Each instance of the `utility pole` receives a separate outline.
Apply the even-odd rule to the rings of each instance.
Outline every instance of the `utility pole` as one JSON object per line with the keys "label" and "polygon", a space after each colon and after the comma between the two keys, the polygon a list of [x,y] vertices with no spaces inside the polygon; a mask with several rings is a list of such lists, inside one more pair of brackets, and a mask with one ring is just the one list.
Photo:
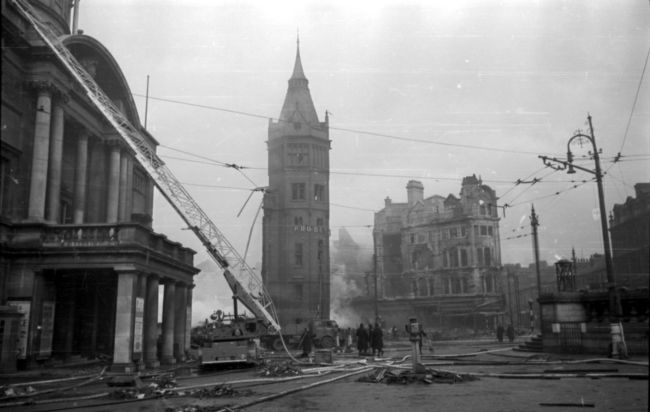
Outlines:
{"label": "utility pole", "polygon": [[[627,357],[627,351],[623,337],[623,328],[620,320],[622,313],[620,298],[616,286],[615,278],[613,270],[613,266],[604,195],[602,180],[603,174],[601,169],[599,151],[596,144],[591,115],[588,115],[589,135],[586,134],[579,130],[567,141],[567,161],[545,156],[539,156],[545,165],[557,170],[567,170],[568,175],[576,173],[575,168],[594,175],[597,184],[600,216],[606,269],[609,304],[610,325],[612,340],[612,355],[615,356]],[[593,152],[588,153],[592,155],[595,165],[595,170],[593,170],[580,166],[573,163],[573,155],[571,151],[571,144],[576,139],[581,145],[585,140],[591,142]]]}
{"label": "utility pole", "polygon": [[374,306],[375,322],[379,324],[378,302],[378,289],[377,268],[377,257],[375,252],[373,255],[374,283]]}
{"label": "utility pole", "polygon": [[539,300],[541,295],[541,280],[539,264],[539,248],[537,228],[539,224],[538,217],[535,213],[534,204],[531,207],[531,223],[533,242],[534,256],[535,262],[536,274],[538,297],[538,305],[539,313],[538,311],[540,333],[543,333],[542,326],[542,313],[541,304]]}

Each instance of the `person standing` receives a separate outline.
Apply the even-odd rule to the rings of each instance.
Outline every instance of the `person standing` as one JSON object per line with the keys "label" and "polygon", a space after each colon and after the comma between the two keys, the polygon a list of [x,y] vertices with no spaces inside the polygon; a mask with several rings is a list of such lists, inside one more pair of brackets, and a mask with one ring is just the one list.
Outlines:
{"label": "person standing", "polygon": [[503,342],[504,329],[502,325],[500,323],[497,325],[496,332],[497,338],[500,343]]}
{"label": "person standing", "polygon": [[302,351],[301,358],[308,358],[311,353],[313,345],[313,341],[314,335],[311,328],[305,328],[303,334],[301,338],[301,345]]}
{"label": "person standing", "polygon": [[375,347],[374,338],[374,334],[373,327],[371,323],[369,323],[368,328],[368,346],[371,351],[372,349],[372,356],[375,356],[375,351],[376,351]]}
{"label": "person standing", "polygon": [[374,335],[372,339],[373,343],[373,356],[375,353],[375,349],[377,353],[376,356],[381,357],[383,356],[383,332],[378,323],[376,323],[374,328],[373,331],[373,335]]}
{"label": "person standing", "polygon": [[368,333],[362,322],[356,332],[357,342],[357,347],[359,356],[365,355],[367,351],[368,339]]}
{"label": "person standing", "polygon": [[513,326],[512,325],[512,324],[507,325],[506,334],[509,340],[509,342],[513,342],[514,340],[515,335]]}

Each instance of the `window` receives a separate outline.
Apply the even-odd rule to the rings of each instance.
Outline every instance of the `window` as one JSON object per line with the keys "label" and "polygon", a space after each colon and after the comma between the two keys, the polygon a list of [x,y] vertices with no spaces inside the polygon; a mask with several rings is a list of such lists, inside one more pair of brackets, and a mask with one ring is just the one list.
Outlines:
{"label": "window", "polygon": [[451,293],[453,294],[457,294],[461,293],[461,284],[460,279],[456,278],[453,278],[452,281],[452,289]]}
{"label": "window", "polygon": [[483,266],[484,262],[483,255],[483,249],[481,248],[477,248],[476,251],[478,262],[478,266]]}
{"label": "window", "polygon": [[415,243],[415,236],[414,234],[410,234],[410,243],[413,244]]}
{"label": "window", "polygon": [[324,243],[322,239],[319,239],[318,242],[317,255],[317,259],[319,262],[322,261],[324,249]]}
{"label": "window", "polygon": [[453,248],[455,249],[451,249],[450,254],[450,266],[455,268],[459,266],[459,262],[457,249]]}
{"label": "window", "polygon": [[479,208],[480,212],[480,215],[486,215],[487,211],[486,206],[485,204],[481,204]]}
{"label": "window", "polygon": [[295,216],[294,219],[294,225],[297,226],[302,226],[303,224],[303,218],[300,216]]}
{"label": "window", "polygon": [[300,301],[303,300],[303,285],[298,283],[294,283],[293,286],[293,294],[295,299]]}
{"label": "window", "polygon": [[426,234],[418,234],[418,243],[426,243]]}
{"label": "window", "polygon": [[465,249],[460,249],[460,256],[461,266],[464,267],[468,266],[468,257],[467,250]]}
{"label": "window", "polygon": [[305,200],[305,183],[292,183],[292,200]]}
{"label": "window", "polygon": [[457,238],[458,236],[458,229],[456,228],[451,228],[450,231],[450,238]]}
{"label": "window", "polygon": [[411,268],[417,270],[418,268],[417,259],[418,261],[418,256],[417,252],[412,252],[411,257]]}
{"label": "window", "polygon": [[323,218],[317,218],[316,221],[316,226],[321,227],[323,226]]}
{"label": "window", "polygon": [[480,232],[481,236],[487,236],[487,227],[485,226],[480,226]]}
{"label": "window", "polygon": [[467,228],[464,226],[462,226],[460,230],[461,237],[463,237],[463,238],[467,236]]}
{"label": "window", "polygon": [[443,267],[445,268],[449,267],[449,254],[446,250],[443,254]]}
{"label": "window", "polygon": [[325,200],[324,195],[325,189],[324,185],[319,184],[315,184],[314,187],[314,200],[317,201],[321,201]]}
{"label": "window", "polygon": [[485,266],[490,266],[491,264],[491,251],[489,247],[485,247],[484,250],[484,260]]}
{"label": "window", "polygon": [[474,234],[475,236],[479,236],[479,226],[476,225],[472,227],[474,227]]}
{"label": "window", "polygon": [[432,279],[428,279],[429,296],[433,296],[435,291],[434,288],[434,280]]}
{"label": "window", "polygon": [[303,264],[303,244],[301,243],[295,243],[295,257],[294,264],[298,266],[302,266]]}
{"label": "window", "polygon": [[493,228],[492,226],[488,226],[487,228],[488,234],[488,236],[493,236]]}

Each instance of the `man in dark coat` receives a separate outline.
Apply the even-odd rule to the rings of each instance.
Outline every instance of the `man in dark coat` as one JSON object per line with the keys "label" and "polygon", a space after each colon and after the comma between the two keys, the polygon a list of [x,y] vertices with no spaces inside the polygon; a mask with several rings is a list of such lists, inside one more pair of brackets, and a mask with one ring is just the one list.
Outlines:
{"label": "man in dark coat", "polygon": [[302,351],[301,358],[308,358],[312,350],[313,345],[313,341],[314,335],[310,327],[305,329],[301,338],[301,345]]}
{"label": "man in dark coat", "polygon": [[362,322],[356,332],[357,340],[357,347],[359,356],[365,355],[367,351],[368,345],[368,333]]}
{"label": "man in dark coat", "polygon": [[372,343],[373,341],[373,354],[374,356],[376,350],[376,356],[380,357],[383,356],[383,333],[381,328],[380,328],[378,323],[376,323],[373,332]]}
{"label": "man in dark coat", "polygon": [[514,328],[512,324],[509,324],[507,327],[506,332],[509,342],[513,342],[515,337],[515,335]]}
{"label": "man in dark coat", "polygon": [[504,330],[503,326],[499,323],[496,329],[497,338],[499,342],[502,342],[503,340]]}

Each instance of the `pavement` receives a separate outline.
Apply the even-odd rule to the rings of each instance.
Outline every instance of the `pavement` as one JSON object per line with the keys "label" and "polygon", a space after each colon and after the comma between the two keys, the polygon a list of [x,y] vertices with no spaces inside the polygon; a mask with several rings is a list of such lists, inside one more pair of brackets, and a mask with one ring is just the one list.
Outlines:
{"label": "pavement", "polygon": [[[412,374],[410,342],[403,340],[386,342],[384,358],[359,357],[356,352],[333,354],[333,365],[297,364],[284,354],[267,352],[265,365],[243,369],[214,369],[199,371],[190,365],[139,377],[136,386],[107,386],[109,374],[97,378],[101,365],[41,372],[50,374],[0,376],[0,385],[23,382],[35,382],[30,393],[25,392],[25,385],[13,386],[18,391],[23,390],[23,398],[0,398],[0,410],[25,411],[81,410],[94,411],[189,411],[198,412],[242,409],[248,411],[398,411],[406,408],[410,411],[558,411],[582,409],[597,411],[648,411],[648,356],[636,356],[623,361],[578,354],[521,353],[513,350],[517,343],[499,343],[490,339],[432,342],[432,350],[424,347],[421,374]],[[45,379],[57,379],[82,377],[63,382],[37,383]],[[169,386],[165,395],[161,395],[164,385]],[[473,379],[456,379],[452,376],[469,377]],[[85,400],[81,397],[97,397]]]}

